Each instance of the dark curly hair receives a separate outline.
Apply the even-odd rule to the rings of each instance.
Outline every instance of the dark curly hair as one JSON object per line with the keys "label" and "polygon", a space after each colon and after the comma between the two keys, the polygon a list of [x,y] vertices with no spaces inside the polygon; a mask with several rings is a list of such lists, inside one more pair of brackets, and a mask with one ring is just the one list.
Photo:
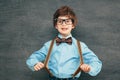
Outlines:
{"label": "dark curly hair", "polygon": [[77,18],[75,14],[71,8],[67,6],[63,6],[58,9],[56,11],[53,16],[53,25],[56,26],[57,20],[58,17],[61,16],[66,16],[70,18],[71,20],[72,18],[73,24],[75,27],[77,24]]}

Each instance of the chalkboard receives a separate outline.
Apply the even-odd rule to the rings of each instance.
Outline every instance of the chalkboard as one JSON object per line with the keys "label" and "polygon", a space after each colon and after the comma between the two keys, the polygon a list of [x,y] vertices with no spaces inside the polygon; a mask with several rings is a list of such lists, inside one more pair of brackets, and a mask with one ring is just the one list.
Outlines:
{"label": "chalkboard", "polygon": [[78,24],[72,33],[74,37],[86,43],[90,49],[92,49],[95,53],[100,59],[103,63],[102,71],[96,77],[92,77],[85,73],[82,73],[80,79],[85,80],[120,80],[120,53],[120,20],[120,1],[118,0],[0,0],[0,80],[47,80],[48,78],[48,74],[44,69],[40,71],[36,72],[33,72],[29,69],[28,68],[26,64],[26,60],[32,53],[33,52],[41,48],[45,42],[51,39],[57,35],[57,32],[53,26],[53,22],[52,21],[54,12],[61,6],[65,5],[69,6],[73,9],[77,16],[78,20]]}

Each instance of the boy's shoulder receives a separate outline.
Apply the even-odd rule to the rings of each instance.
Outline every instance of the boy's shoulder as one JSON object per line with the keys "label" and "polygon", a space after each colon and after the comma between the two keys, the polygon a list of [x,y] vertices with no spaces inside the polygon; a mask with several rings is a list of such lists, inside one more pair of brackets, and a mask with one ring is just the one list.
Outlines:
{"label": "boy's shoulder", "polygon": [[44,45],[50,45],[52,41],[53,40],[50,40],[46,42],[45,41]]}
{"label": "boy's shoulder", "polygon": [[[74,38],[73,36],[73,41],[75,42],[77,42],[77,40],[79,41],[82,47],[88,46],[84,43],[84,42],[79,39]],[[76,43],[76,44],[77,44],[78,43]]]}
{"label": "boy's shoulder", "polygon": [[78,41],[83,44],[84,42],[79,39],[78,39],[74,37],[72,37],[73,41]]}

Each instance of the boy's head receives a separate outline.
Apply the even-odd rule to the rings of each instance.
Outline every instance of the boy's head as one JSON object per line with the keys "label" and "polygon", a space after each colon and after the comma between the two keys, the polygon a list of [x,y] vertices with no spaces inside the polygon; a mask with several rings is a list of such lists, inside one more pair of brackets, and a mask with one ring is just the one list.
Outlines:
{"label": "boy's head", "polygon": [[77,19],[75,14],[71,8],[67,6],[63,6],[58,9],[56,11],[53,16],[53,25],[56,26],[57,25],[57,21],[58,17],[63,16],[65,16],[72,20],[72,23],[74,27],[77,25]]}

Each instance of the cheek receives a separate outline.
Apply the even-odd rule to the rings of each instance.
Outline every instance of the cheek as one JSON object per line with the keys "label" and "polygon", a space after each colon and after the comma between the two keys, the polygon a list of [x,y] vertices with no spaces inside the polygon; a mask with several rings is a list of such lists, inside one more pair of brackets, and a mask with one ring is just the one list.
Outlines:
{"label": "cheek", "polygon": [[70,29],[74,29],[74,26],[70,25],[72,26],[69,26]]}
{"label": "cheek", "polygon": [[56,29],[60,29],[62,27],[58,25],[55,26]]}
{"label": "cheek", "polygon": [[58,26],[56,24],[55,29],[58,29]]}

